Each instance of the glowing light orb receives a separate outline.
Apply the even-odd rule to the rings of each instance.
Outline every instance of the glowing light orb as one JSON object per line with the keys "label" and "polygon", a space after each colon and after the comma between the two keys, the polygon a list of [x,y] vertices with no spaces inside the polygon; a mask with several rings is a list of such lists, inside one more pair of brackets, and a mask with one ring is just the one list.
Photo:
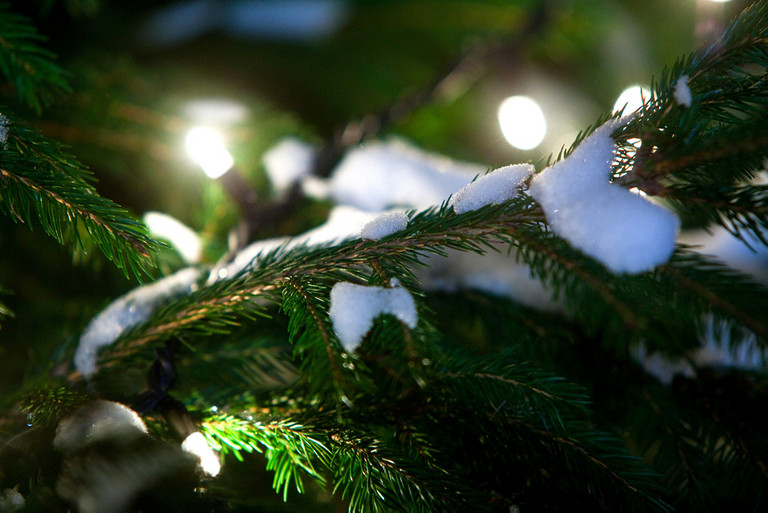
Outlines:
{"label": "glowing light orb", "polygon": [[212,450],[204,436],[199,432],[194,432],[187,437],[182,444],[182,450],[197,457],[201,468],[207,475],[214,477],[218,475],[221,469],[221,465],[218,458],[213,450]]}
{"label": "glowing light orb", "polygon": [[220,177],[228,171],[234,165],[234,161],[231,155],[225,147],[218,133],[210,128],[204,127],[198,127],[190,130],[186,138],[186,149],[192,157],[202,168],[206,175],[213,179]]}
{"label": "glowing light orb", "polygon": [[503,135],[510,145],[521,150],[530,150],[536,148],[544,139],[547,128],[545,116],[539,104],[531,98],[526,96],[514,96],[504,99],[498,110],[499,124]]}
{"label": "glowing light orb", "polygon": [[650,96],[650,91],[646,88],[640,85],[634,85],[625,89],[618,97],[613,107],[613,111],[617,112],[623,109],[623,114],[629,114],[639,109]]}

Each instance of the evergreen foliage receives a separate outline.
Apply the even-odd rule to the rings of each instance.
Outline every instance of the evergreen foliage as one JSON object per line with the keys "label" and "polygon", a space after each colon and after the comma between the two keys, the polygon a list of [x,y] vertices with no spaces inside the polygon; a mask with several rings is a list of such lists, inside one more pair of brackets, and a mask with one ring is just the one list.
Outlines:
{"label": "evergreen foliage", "polygon": [[[339,243],[283,245],[262,252],[233,277],[219,272],[232,255],[223,250],[222,226],[208,218],[206,256],[194,264],[204,272],[191,293],[167,298],[147,318],[120,333],[98,356],[97,374],[88,380],[70,367],[76,336],[57,342],[47,368],[29,376],[0,399],[0,489],[18,489],[30,511],[88,510],[61,491],[63,478],[76,479],[85,494],[120,488],[142,472],[169,472],[171,498],[152,504],[158,494],[142,484],[128,503],[140,509],[258,510],[268,502],[253,483],[238,486],[240,469],[260,468],[252,482],[267,478],[288,509],[304,500],[316,511],[387,512],[573,510],[649,512],[711,510],[762,511],[768,503],[768,455],[763,414],[768,398],[765,365],[746,370],[696,360],[709,328],[730,351],[768,351],[768,290],[752,276],[680,243],[670,261],[641,274],[615,274],[553,233],[539,205],[524,190],[503,203],[456,215],[448,203],[408,213],[408,227],[378,240],[349,238]],[[718,225],[754,247],[768,246],[768,186],[755,182],[768,156],[768,2],[757,2],[736,17],[716,44],[680,59],[659,76],[645,105],[612,135],[619,147],[612,169],[613,183],[640,190],[676,212],[690,228]],[[181,268],[181,261],[123,208],[96,193],[93,175],[58,143],[3,107],[1,120],[8,136],[0,153],[0,210],[15,222],[39,226],[60,243],[71,242],[77,250],[95,246],[123,272],[141,278],[157,261],[165,273]],[[434,258],[451,254],[509,253],[511,263],[525,264],[552,296],[553,311],[538,311],[511,300],[471,290],[432,292],[418,277]],[[31,20],[0,7],[0,66],[20,104],[39,114],[70,88]],[[137,439],[104,438],[71,455],[53,447],[57,423],[97,397],[127,404],[143,414],[154,448],[167,457],[145,458],[139,471],[128,457]],[[388,314],[379,316],[357,350],[344,350],[329,316],[331,287],[340,282],[389,287],[394,281],[414,295],[420,320],[413,329]],[[224,461],[223,475],[189,477],[187,461],[176,445],[197,430]],[[297,198],[295,190],[270,206],[292,207],[294,229],[327,212],[326,203]],[[689,367],[664,385],[644,369],[638,348]],[[612,115],[604,115],[557,155],[542,158],[540,168],[563,159]],[[89,463],[124,469],[97,482],[88,477]],[[682,106],[673,94],[680,77],[686,77],[694,102]],[[70,2],[85,9],[95,2]],[[11,311],[0,302],[0,317]]]}

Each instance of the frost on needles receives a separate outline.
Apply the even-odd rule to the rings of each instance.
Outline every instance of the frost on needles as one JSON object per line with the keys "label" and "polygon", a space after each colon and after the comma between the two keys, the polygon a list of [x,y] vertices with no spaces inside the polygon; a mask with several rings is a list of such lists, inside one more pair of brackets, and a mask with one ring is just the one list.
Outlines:
{"label": "frost on needles", "polygon": [[675,214],[618,185],[609,182],[615,146],[611,133],[626,122],[625,118],[610,121],[598,128],[577,147],[568,157],[545,169],[531,180],[529,194],[542,206],[547,221],[555,233],[586,254],[598,260],[615,273],[641,273],[667,261],[673,253],[680,222]]}

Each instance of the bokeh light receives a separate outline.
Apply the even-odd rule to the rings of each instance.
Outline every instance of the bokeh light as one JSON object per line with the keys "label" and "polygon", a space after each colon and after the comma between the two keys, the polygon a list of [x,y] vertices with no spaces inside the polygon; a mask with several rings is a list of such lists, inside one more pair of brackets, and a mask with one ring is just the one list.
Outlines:
{"label": "bokeh light", "polygon": [[613,111],[616,112],[623,110],[623,114],[629,114],[639,109],[650,96],[650,90],[644,86],[638,85],[632,85],[621,92],[621,93],[614,104]]}
{"label": "bokeh light", "polygon": [[531,98],[526,96],[514,96],[504,99],[498,110],[498,117],[501,130],[505,138],[513,147],[523,150],[530,150],[536,148],[543,140],[546,134],[547,128],[545,116],[539,104]]}
{"label": "bokeh light", "polygon": [[234,165],[234,161],[231,155],[225,147],[221,138],[217,132],[207,127],[197,127],[189,131],[186,140],[186,149],[199,166],[200,165],[207,176],[213,179],[219,178],[229,170]]}

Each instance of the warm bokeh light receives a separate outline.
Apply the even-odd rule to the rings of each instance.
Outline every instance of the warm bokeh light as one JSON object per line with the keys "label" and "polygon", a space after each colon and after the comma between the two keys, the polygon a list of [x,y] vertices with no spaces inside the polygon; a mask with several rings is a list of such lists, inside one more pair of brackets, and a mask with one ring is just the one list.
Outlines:
{"label": "warm bokeh light", "polygon": [[221,465],[218,458],[213,450],[212,450],[204,436],[199,432],[194,432],[187,437],[182,444],[182,450],[197,457],[201,468],[209,476],[214,477],[218,475],[221,469]]}
{"label": "warm bokeh light", "polygon": [[617,99],[613,107],[613,111],[617,112],[623,109],[623,114],[629,114],[639,109],[650,96],[650,92],[648,88],[640,85],[632,85],[624,90]]}
{"label": "warm bokeh light", "polygon": [[207,127],[198,127],[190,130],[186,138],[186,149],[192,157],[202,168],[206,175],[213,179],[218,178],[227,172],[234,165],[234,161],[231,155],[225,147],[221,138],[217,132]]}
{"label": "warm bokeh light", "polygon": [[537,102],[528,96],[512,96],[504,100],[498,110],[498,118],[502,133],[511,146],[523,150],[530,150],[536,148],[543,140],[546,134],[547,127],[543,111]]}

